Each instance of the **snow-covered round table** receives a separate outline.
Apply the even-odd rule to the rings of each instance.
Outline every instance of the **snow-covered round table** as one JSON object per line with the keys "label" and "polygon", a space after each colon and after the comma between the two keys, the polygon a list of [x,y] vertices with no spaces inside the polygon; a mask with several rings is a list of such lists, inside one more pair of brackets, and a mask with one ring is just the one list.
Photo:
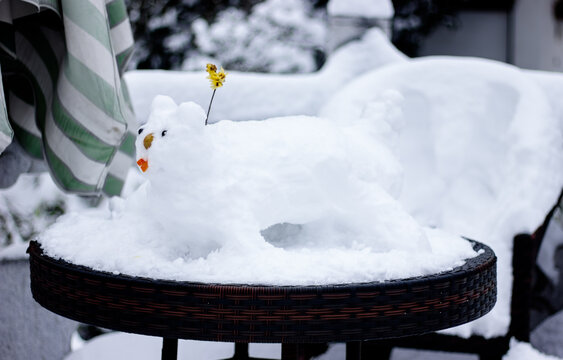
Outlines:
{"label": "snow-covered round table", "polygon": [[[347,358],[361,358],[361,341],[417,335],[456,326],[481,317],[492,309],[496,301],[496,257],[490,248],[478,242],[469,240],[479,255],[466,261],[464,265],[445,272],[428,276],[372,283],[315,286],[283,286],[229,285],[157,280],[106,273],[52,258],[44,254],[36,241],[30,244],[31,289],[35,300],[44,307],[62,316],[82,322],[120,331],[164,337],[163,359],[176,359],[177,339],[221,341],[241,343],[261,342],[282,344],[282,359],[302,359],[303,344],[334,342],[345,342],[350,345]],[[248,358],[241,354],[237,351],[234,358]]]}

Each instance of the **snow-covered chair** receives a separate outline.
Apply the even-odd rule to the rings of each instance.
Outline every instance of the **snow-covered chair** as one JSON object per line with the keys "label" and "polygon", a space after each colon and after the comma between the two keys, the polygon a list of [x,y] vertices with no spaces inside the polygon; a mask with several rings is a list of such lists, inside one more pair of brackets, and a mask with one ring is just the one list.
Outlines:
{"label": "snow-covered chair", "polygon": [[486,60],[443,57],[401,61],[366,74],[331,98],[320,112],[321,116],[339,118],[369,117],[373,111],[372,100],[388,89],[396,89],[404,95],[404,123],[391,124],[391,128],[386,130],[404,167],[404,185],[400,200],[420,222],[481,241],[491,246],[498,256],[498,299],[496,307],[482,318],[468,324],[439,333],[410,339],[372,343],[368,347],[381,353],[396,346],[476,353],[484,358],[500,358],[508,348],[510,336],[528,340],[530,330],[529,317],[532,272],[547,220],[563,186],[563,139],[557,117],[560,113],[534,76],[511,66]]}

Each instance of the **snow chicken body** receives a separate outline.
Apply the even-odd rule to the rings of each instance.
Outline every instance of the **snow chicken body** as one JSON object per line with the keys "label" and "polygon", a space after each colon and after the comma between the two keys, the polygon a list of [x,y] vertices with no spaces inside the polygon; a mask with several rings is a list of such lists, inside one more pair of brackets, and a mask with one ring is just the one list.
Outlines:
{"label": "snow chicken body", "polygon": [[[179,248],[188,249],[191,257],[202,257],[223,246],[273,246],[262,238],[261,231],[277,224],[295,224],[299,230],[290,241],[323,246],[351,246],[368,247],[376,251],[388,251],[392,249],[428,250],[428,241],[418,225],[389,193],[396,191],[396,182],[387,182],[382,179],[401,179],[401,168],[391,151],[370,137],[370,121],[336,122],[309,116],[280,117],[259,121],[236,122],[225,120],[205,127],[206,114],[200,106],[191,102],[178,105],[170,97],[158,96],[153,102],[152,111],[146,124],[140,128],[136,143],[138,164],[150,182],[147,192],[151,212]],[[383,164],[369,159],[381,158],[381,152],[387,152],[389,160]],[[403,227],[387,226],[398,218],[402,219]]]}

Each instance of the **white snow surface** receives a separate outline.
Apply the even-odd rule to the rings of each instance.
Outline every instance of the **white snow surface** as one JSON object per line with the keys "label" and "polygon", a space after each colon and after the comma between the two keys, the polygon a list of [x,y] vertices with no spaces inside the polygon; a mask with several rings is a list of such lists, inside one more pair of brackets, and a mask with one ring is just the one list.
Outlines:
{"label": "white snow surface", "polygon": [[[141,360],[159,358],[163,340],[155,337],[115,332],[99,336],[88,342],[82,347],[71,352],[64,360],[96,360],[101,358],[106,360],[121,359],[132,359]],[[225,359],[234,355],[234,344],[230,343],[212,342],[185,340],[180,340],[178,344],[178,358],[190,357],[196,359],[207,360]],[[391,360],[473,360],[478,358],[476,354],[453,353],[398,348],[394,348],[390,357]],[[559,357],[547,355],[539,351],[529,344],[512,339],[508,353],[504,356],[502,360],[560,360]],[[262,344],[250,343],[249,348],[249,356],[267,359],[279,359],[281,355],[281,344]],[[341,343],[330,344],[326,353],[314,358],[316,360],[342,360],[346,354],[345,344]]]}
{"label": "white snow surface", "polygon": [[327,5],[327,11],[330,16],[344,16],[368,18],[389,19],[394,16],[394,7],[391,0],[330,0]]}
{"label": "white snow surface", "polygon": [[[379,281],[438,273],[463,264],[465,259],[476,255],[467,241],[440,231],[421,228],[394,198],[400,191],[401,169],[385,142],[377,140],[377,128],[398,122],[400,95],[395,92],[383,93],[378,105],[369,115],[352,121],[347,117],[334,121],[308,116],[294,116],[242,122],[223,121],[205,127],[205,111],[193,102],[176,105],[170,97],[156,96],[147,124],[141,127],[137,142],[137,157],[147,162],[147,183],[125,200],[115,199],[109,211],[66,215],[41,236],[42,248],[51,256],[104,271],[161,279],[224,283],[295,285],[350,283]],[[266,240],[260,233],[269,228]]]}
{"label": "white snow surface", "polygon": [[[160,358],[162,349],[162,338],[115,332],[101,335],[87,342],[84,347],[70,353],[64,360],[125,359],[135,359],[140,360],[147,359],[156,359]],[[189,358],[202,360],[221,359],[225,359],[233,356],[234,352],[234,345],[230,343],[184,340],[178,341],[178,359]]]}
{"label": "white snow surface", "polygon": [[557,110],[546,93],[529,74],[511,66],[487,60],[466,58],[439,57],[400,62],[375,70],[348,85],[327,102],[319,115],[336,119],[346,116],[355,118],[372,111],[374,100],[383,91],[394,89],[402,93],[405,99],[402,109],[404,113],[403,131],[396,137],[388,136],[395,144],[392,148],[404,170],[404,184],[400,199],[408,211],[422,224],[436,227],[481,241],[491,246],[498,258],[498,299],[495,308],[486,316],[468,324],[445,331],[461,336],[481,335],[486,337],[501,336],[507,332],[510,321],[510,303],[512,287],[512,244],[514,235],[520,233],[532,233],[542,222],[547,213],[556,201],[563,184],[563,143]]}
{"label": "white snow surface", "polygon": [[514,337],[510,342],[510,348],[506,355],[501,359],[506,360],[561,360],[561,358],[555,356],[547,355],[543,353],[532,347],[531,343],[517,341]]}
{"label": "white snow surface", "polygon": [[4,248],[0,248],[0,262],[4,260],[16,260],[25,259],[29,256],[26,252],[28,247],[28,243],[20,242],[22,243],[18,243],[12,244]]}

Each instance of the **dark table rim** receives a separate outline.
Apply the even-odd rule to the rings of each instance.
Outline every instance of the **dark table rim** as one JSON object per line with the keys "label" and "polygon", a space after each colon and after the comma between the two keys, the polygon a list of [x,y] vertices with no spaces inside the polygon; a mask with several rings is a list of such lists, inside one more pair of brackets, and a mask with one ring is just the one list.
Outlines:
{"label": "dark table rim", "polygon": [[291,286],[224,284],[212,284],[182,281],[159,280],[107,273],[46,256],[37,242],[31,242],[29,247],[32,291],[35,300],[44,307],[58,314],[74,320],[120,331],[171,338],[218,341],[249,342],[304,343],[381,339],[422,334],[462,324],[480,317],[492,309],[496,301],[496,256],[487,245],[468,239],[479,255],[466,261],[464,265],[444,272],[427,276],[378,282],[312,286]]}

